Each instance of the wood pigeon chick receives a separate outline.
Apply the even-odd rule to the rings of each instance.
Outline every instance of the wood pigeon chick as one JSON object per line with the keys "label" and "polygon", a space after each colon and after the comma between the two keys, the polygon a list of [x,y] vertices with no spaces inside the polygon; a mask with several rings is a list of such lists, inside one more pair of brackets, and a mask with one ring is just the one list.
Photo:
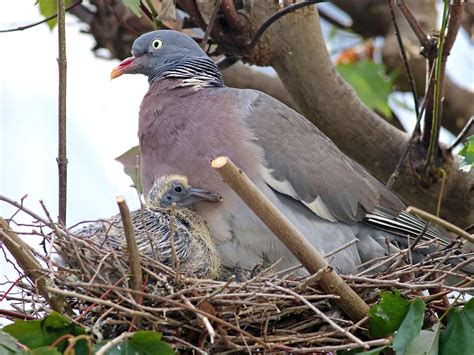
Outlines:
{"label": "wood pigeon chick", "polygon": [[[140,106],[139,117],[140,170],[144,191],[149,191],[157,177],[169,174],[189,175],[191,184],[222,194],[224,201],[219,204],[196,203],[195,209],[207,220],[225,266],[252,269],[256,264],[271,263],[284,256],[284,262],[278,265],[283,268],[296,264],[296,260],[286,248],[221,179],[210,166],[210,161],[222,154],[230,157],[295,226],[321,254],[325,254],[356,238],[360,242],[333,255],[328,261],[339,271],[345,273],[355,272],[359,263],[388,254],[386,238],[406,241],[407,236],[416,236],[425,225],[423,221],[403,211],[405,204],[392,192],[363,168],[340,151],[334,143],[315,126],[301,115],[277,100],[259,91],[226,87],[218,68],[194,40],[185,34],[170,30],[160,30],[147,33],[135,40],[132,49],[133,56],[122,61],[111,73],[112,79],[124,74],[142,74],[148,76],[149,88]],[[430,238],[438,238],[439,232],[431,228],[425,235]]]}
{"label": "wood pigeon chick", "polygon": [[[216,193],[190,186],[186,177],[174,175],[168,175],[159,178],[155,181],[150,190],[145,208],[131,212],[131,217],[136,237],[138,249],[141,254],[150,258],[158,259],[162,263],[171,267],[175,267],[170,238],[170,220],[172,203],[176,203],[176,208],[173,228],[174,232],[174,246],[180,267],[180,271],[192,276],[203,278],[216,278],[220,276],[221,270],[220,257],[212,240],[206,223],[201,216],[187,208],[198,201],[217,202],[223,199]],[[110,247],[117,251],[126,252],[126,240],[120,214],[111,218],[88,224],[73,232],[78,235],[85,236],[101,247],[106,248]]]}

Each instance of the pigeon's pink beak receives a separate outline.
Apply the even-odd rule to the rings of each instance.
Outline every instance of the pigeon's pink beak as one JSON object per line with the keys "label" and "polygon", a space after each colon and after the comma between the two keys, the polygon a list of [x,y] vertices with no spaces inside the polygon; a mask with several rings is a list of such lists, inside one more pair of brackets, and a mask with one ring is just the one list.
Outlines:
{"label": "pigeon's pink beak", "polygon": [[133,56],[123,60],[117,67],[112,70],[111,75],[111,79],[117,78],[118,77],[127,72],[127,69],[131,67],[133,64],[136,58]]}

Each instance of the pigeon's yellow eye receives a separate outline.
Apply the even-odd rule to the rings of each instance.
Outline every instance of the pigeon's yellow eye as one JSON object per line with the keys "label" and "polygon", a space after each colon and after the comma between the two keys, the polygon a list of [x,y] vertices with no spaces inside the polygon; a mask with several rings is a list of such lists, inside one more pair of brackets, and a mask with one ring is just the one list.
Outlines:
{"label": "pigeon's yellow eye", "polygon": [[160,39],[156,39],[152,41],[152,44],[151,44],[154,49],[158,49],[162,47],[163,43]]}

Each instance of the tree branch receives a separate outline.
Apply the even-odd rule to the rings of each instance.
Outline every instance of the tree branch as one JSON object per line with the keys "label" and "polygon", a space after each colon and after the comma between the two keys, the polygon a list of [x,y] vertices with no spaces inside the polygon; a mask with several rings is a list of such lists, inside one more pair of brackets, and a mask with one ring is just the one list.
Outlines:
{"label": "tree branch", "polygon": [[65,4],[64,0],[57,0],[58,18],[58,47],[59,87],[58,110],[58,155],[57,159],[59,183],[58,194],[58,205],[59,221],[66,226],[67,200],[67,166],[68,162],[67,157],[66,105],[67,75],[66,39],[65,36]]}
{"label": "tree branch", "polygon": [[[39,25],[47,22],[57,17],[58,13],[54,14],[41,20],[27,25],[21,26],[15,28],[0,30],[0,33],[6,33],[11,32],[22,31]],[[78,0],[78,1],[74,3],[65,9],[65,11],[68,11],[72,9],[82,3],[82,0]]]}

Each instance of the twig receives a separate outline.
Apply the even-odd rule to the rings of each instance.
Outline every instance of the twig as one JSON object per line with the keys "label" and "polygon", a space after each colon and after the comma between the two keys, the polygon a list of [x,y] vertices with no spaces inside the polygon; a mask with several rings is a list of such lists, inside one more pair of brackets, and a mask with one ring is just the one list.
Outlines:
{"label": "twig", "polygon": [[96,352],[96,355],[104,355],[111,349],[123,341],[133,336],[133,333],[128,332],[124,332],[117,337],[109,341],[101,348]]}
{"label": "twig", "polygon": [[[142,276],[142,271],[140,263],[140,258],[136,241],[133,223],[132,222],[129,209],[124,197],[119,195],[116,199],[117,204],[119,208],[123,226],[124,231],[127,243],[128,259],[130,268],[131,276],[131,289],[139,291],[141,289],[143,277]],[[135,296],[134,298],[136,302],[139,302],[140,298],[139,296]]]}
{"label": "twig", "polygon": [[221,0],[215,0],[214,7],[208,24],[203,38],[201,44],[200,44],[202,49],[204,50],[206,45],[207,45],[208,40],[213,27],[219,10],[221,6]]}
{"label": "twig", "polygon": [[409,25],[418,39],[420,44],[423,48],[422,50],[422,54],[432,56],[436,48],[434,43],[430,40],[417,20],[411,11],[406,5],[404,0],[397,0],[397,5],[404,16]]}
{"label": "twig", "polygon": [[151,0],[146,0],[147,4],[150,9],[151,13],[151,19],[153,23],[155,31],[157,29],[159,29],[159,23],[157,20],[158,14]]}
{"label": "twig", "polygon": [[346,336],[353,341],[357,343],[365,349],[369,349],[369,346],[361,340],[349,332],[345,329],[341,327],[324,314],[323,312],[316,308],[316,307],[303,297],[295,292],[273,284],[269,282],[266,282],[267,285],[275,288],[280,291],[291,295],[295,297],[295,299],[299,300],[305,304],[333,328]]}
{"label": "twig", "polygon": [[54,310],[61,313],[65,310],[69,310],[67,304],[62,297],[51,297],[46,289],[46,281],[42,272],[43,268],[35,258],[29,249],[28,245],[13,231],[8,226],[5,220],[0,217],[0,241],[4,243],[18,264],[37,287],[38,292],[46,301],[51,307]]}
{"label": "twig", "polygon": [[67,79],[67,64],[66,49],[65,26],[65,0],[57,0],[58,30],[58,53],[59,83],[58,114],[58,154],[57,161],[59,182],[58,193],[58,205],[59,221],[66,226],[67,196],[67,166],[68,162],[67,158],[66,117],[66,101]]}
{"label": "twig", "polygon": [[423,237],[428,230],[430,226],[430,222],[426,222],[426,223],[422,230],[417,236],[414,241],[409,247],[409,251],[412,252]]}
{"label": "twig", "polygon": [[464,127],[459,134],[455,139],[453,143],[449,146],[447,150],[448,152],[452,152],[453,149],[462,142],[474,124],[474,116],[471,116],[470,118]]}
{"label": "twig", "polygon": [[394,26],[395,34],[398,43],[401,56],[407,73],[409,85],[411,90],[414,102],[415,112],[417,118],[419,116],[419,112],[418,95],[417,96],[415,81],[411,67],[409,63],[408,58],[405,47],[403,42],[395,15],[394,10],[393,4],[395,0],[387,0],[389,7],[392,21]]}
{"label": "twig", "polygon": [[[58,13],[48,17],[43,19],[43,20],[26,25],[17,27],[15,28],[0,30],[0,33],[3,33],[12,32],[25,30],[39,25],[47,22],[57,17]],[[64,10],[68,11],[82,3],[82,0],[79,0],[71,5]]]}
{"label": "twig", "polygon": [[10,310],[2,309],[0,309],[0,315],[12,319],[32,320],[37,320],[37,318],[30,315],[26,313],[22,313]]}
{"label": "twig", "polygon": [[353,31],[352,26],[344,24],[332,16],[321,8],[318,7],[318,11],[319,17],[326,21],[327,22],[337,28],[344,31],[351,32]]}
{"label": "twig", "polygon": [[333,250],[325,254],[324,253],[324,258],[329,258],[329,257],[334,255],[357,243],[359,242],[359,240],[358,238],[354,238],[354,239],[348,242]]}
{"label": "twig", "polygon": [[387,188],[391,188],[397,179],[400,172],[403,167],[404,162],[417,138],[421,133],[420,125],[422,117],[426,109],[427,100],[428,100],[429,89],[432,85],[434,77],[434,67],[432,67],[430,73],[427,83],[424,97],[420,107],[415,126],[412,133],[410,138],[406,144],[398,162],[394,170],[386,184]]}
{"label": "twig", "polygon": [[176,278],[178,282],[179,280],[179,275],[180,261],[177,254],[175,243],[175,237],[176,215],[176,203],[173,202],[171,206],[170,213],[169,227],[170,239],[170,246],[172,254],[172,257],[175,265],[176,273]]}
{"label": "twig", "polygon": [[444,228],[457,234],[463,238],[473,243],[474,243],[474,236],[468,233],[462,229],[456,226],[445,220],[435,216],[427,212],[412,206],[408,206],[405,212],[412,213],[418,215],[424,219],[436,223]]}
{"label": "twig", "polygon": [[[208,332],[211,344],[214,344],[214,340],[216,334],[208,318],[202,314],[196,313],[196,316],[202,321],[206,328]],[[181,299],[189,306],[195,310],[196,308],[184,295],[180,295]]]}
{"label": "twig", "polygon": [[232,161],[226,157],[219,157],[212,161],[212,166],[221,176],[224,180],[240,197],[248,206],[265,224],[285,245],[292,253],[305,267],[312,275],[321,269],[325,270],[320,281],[322,288],[328,292],[341,297],[336,301],[342,309],[350,318],[356,322],[365,317],[368,311],[368,306],[342,279],[329,265],[325,259],[319,254],[305,238],[265,196],[242,171],[238,169]]}
{"label": "twig", "polygon": [[440,190],[437,203],[436,216],[438,217],[440,216],[442,201],[444,193],[446,179],[447,175],[445,170],[441,168],[440,170],[439,168],[439,173],[441,176],[441,181]]}

